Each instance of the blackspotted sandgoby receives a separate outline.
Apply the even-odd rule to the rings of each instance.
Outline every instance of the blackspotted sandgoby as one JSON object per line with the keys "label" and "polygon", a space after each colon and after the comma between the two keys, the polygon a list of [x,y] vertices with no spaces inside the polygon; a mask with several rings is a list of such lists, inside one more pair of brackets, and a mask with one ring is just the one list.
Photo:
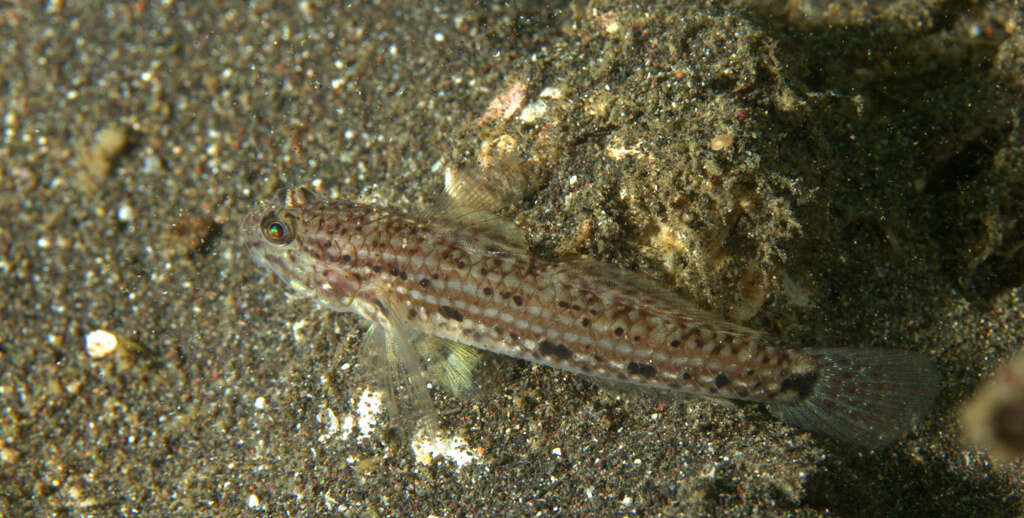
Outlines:
{"label": "blackspotted sandgoby", "polygon": [[706,313],[640,275],[586,259],[552,261],[533,256],[525,244],[492,216],[482,216],[474,210],[452,210],[432,218],[419,218],[374,205],[322,198],[305,188],[281,190],[272,199],[261,202],[242,222],[242,241],[259,263],[298,291],[337,311],[353,312],[375,323],[382,332],[370,347],[385,347],[409,357],[412,340],[424,335],[589,376],[696,395],[765,403],[790,424],[868,448],[879,448],[904,435],[930,408],[938,390],[938,375],[931,360],[922,353],[880,348],[832,348],[788,349],[775,346],[767,335]]}

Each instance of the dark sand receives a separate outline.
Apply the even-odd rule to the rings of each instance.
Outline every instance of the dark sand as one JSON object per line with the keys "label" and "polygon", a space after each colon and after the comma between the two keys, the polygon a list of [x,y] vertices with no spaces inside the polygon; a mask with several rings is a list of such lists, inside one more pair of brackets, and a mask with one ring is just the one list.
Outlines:
{"label": "dark sand", "polygon": [[[983,379],[1021,347],[1024,330],[1024,16],[1008,2],[849,2],[770,2],[724,6],[661,5],[644,10],[601,3],[433,6],[400,2],[337,7],[334,2],[215,2],[122,3],[0,2],[0,284],[0,516],[311,516],[669,515],[1016,516],[1024,513],[1022,463],[1001,468],[959,440],[957,409]],[[883,452],[865,452],[790,428],[756,406],[733,407],[617,392],[550,369],[510,360],[498,362],[483,398],[463,402],[436,391],[445,429],[466,442],[459,454],[420,463],[409,442],[383,426],[345,428],[358,415],[363,373],[354,348],[366,323],[287,297],[285,286],[257,269],[237,242],[237,224],[256,199],[283,185],[312,185],[325,192],[425,212],[437,200],[445,167],[471,170],[486,161],[526,173],[532,186],[504,213],[525,228],[537,254],[585,253],[672,283],[703,306],[766,330],[788,345],[881,346],[926,351],[936,359],[945,381],[933,415],[914,433]],[[86,335],[98,329],[119,335],[117,351],[99,359],[86,354]],[[522,106],[483,117],[493,98],[522,84]]]}

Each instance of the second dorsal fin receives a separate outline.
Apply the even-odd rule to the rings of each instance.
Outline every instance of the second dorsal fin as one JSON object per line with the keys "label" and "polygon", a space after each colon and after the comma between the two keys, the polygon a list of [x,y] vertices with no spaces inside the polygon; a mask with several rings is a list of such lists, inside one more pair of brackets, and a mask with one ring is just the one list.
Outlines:
{"label": "second dorsal fin", "polygon": [[674,314],[691,318],[698,318],[722,321],[723,325],[727,324],[722,318],[701,308],[666,285],[658,284],[655,280],[608,263],[603,263],[586,256],[578,256],[561,262],[557,268],[576,275],[582,272],[595,284],[591,288],[605,297],[617,298],[639,306],[644,310],[666,314]]}

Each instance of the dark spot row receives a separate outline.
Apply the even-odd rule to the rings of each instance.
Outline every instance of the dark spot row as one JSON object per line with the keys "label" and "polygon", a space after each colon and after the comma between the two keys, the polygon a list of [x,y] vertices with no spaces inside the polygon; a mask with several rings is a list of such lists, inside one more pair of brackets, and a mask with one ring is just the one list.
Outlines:
{"label": "dark spot row", "polygon": [[558,306],[564,309],[571,309],[575,311],[580,311],[583,309],[577,304],[572,304],[567,301],[562,300],[558,301]]}
{"label": "dark spot row", "polygon": [[[388,273],[393,276],[397,277],[403,280],[407,280],[408,276],[407,272],[403,270],[399,270],[398,268],[393,266],[388,267]],[[380,273],[384,272],[384,266],[377,264],[371,265],[371,270],[375,273]]]}

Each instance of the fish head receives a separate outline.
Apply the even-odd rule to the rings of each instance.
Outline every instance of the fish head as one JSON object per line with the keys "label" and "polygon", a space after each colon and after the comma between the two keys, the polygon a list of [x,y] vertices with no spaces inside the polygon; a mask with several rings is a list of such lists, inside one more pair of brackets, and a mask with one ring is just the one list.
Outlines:
{"label": "fish head", "polygon": [[343,229],[346,217],[345,208],[351,205],[341,202],[329,202],[305,188],[280,189],[270,198],[259,202],[242,222],[240,236],[242,246],[247,249],[260,267],[273,273],[299,295],[311,297],[333,309],[345,311],[350,309],[353,297],[360,287],[360,279],[346,265],[356,255]]}

